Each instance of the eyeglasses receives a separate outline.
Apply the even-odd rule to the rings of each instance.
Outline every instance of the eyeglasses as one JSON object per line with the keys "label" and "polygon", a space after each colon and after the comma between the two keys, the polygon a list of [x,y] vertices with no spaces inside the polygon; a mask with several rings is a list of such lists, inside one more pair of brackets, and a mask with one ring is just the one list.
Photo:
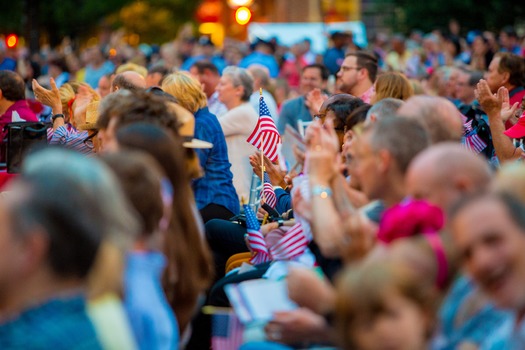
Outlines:
{"label": "eyeglasses", "polygon": [[364,67],[351,67],[341,66],[340,69],[340,71],[345,72],[345,71],[354,70],[354,69],[356,70],[360,70]]}
{"label": "eyeglasses", "polygon": [[83,142],[88,148],[92,149],[94,148],[93,139],[98,133],[98,130],[96,130],[90,135],[86,138],[85,138]]}
{"label": "eyeglasses", "polygon": [[324,119],[326,117],[326,113],[318,113],[320,114],[316,114],[312,117],[314,117],[314,119]]}

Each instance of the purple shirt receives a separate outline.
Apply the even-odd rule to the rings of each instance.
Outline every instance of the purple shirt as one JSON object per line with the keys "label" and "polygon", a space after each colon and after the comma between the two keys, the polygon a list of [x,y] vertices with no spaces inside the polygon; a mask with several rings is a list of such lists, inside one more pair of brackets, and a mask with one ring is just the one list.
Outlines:
{"label": "purple shirt", "polygon": [[19,100],[9,107],[4,114],[0,116],[0,145],[2,149],[0,153],[0,161],[5,161],[5,157],[4,140],[7,135],[7,130],[4,130],[5,126],[10,123],[15,122],[38,122],[38,119],[35,114],[30,108],[26,100]]}

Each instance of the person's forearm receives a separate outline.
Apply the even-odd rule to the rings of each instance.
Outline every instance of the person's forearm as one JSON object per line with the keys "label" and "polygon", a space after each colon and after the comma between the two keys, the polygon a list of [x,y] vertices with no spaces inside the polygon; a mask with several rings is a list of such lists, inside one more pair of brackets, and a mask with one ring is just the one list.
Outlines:
{"label": "person's forearm", "polygon": [[360,207],[368,203],[368,198],[362,193],[350,187],[346,181],[345,177],[341,174],[340,174],[333,178],[332,185],[333,190],[334,188],[334,199],[336,207],[339,212],[344,217],[345,217],[353,213],[355,209]]}
{"label": "person's forearm", "polygon": [[491,129],[492,140],[495,150],[496,155],[501,163],[502,162],[518,159],[521,155],[521,152],[514,147],[512,140],[504,134],[505,130],[504,122],[498,117],[500,116],[493,113],[488,113],[489,123],[490,131]]}
{"label": "person's forearm", "polygon": [[[322,254],[326,257],[334,258],[340,256],[340,249],[344,234],[341,218],[336,208],[333,198],[330,196],[325,197],[312,194],[311,202],[312,208],[312,228],[314,239],[320,249]],[[310,181],[310,185],[313,190],[315,186],[329,187],[329,183],[324,183],[311,178]]]}

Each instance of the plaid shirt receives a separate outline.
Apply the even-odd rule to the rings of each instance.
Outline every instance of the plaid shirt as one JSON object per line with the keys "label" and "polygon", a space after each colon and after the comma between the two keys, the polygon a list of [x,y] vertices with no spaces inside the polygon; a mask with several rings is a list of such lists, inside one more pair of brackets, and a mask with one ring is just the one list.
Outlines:
{"label": "plaid shirt", "polygon": [[84,296],[77,295],[67,298],[49,300],[43,304],[24,311],[16,318],[0,324],[0,348],[5,349],[49,349],[60,350],[65,349],[90,350],[101,349],[101,345],[98,340],[93,325],[87,316]]}
{"label": "plaid shirt", "polygon": [[209,149],[196,149],[200,162],[200,164],[205,173],[204,177],[198,179],[193,182],[193,188],[198,209],[200,210],[212,203],[223,206],[229,210],[234,214],[238,214],[240,209],[239,202],[233,183],[233,176],[230,170],[231,165],[228,159],[228,152],[224,134],[216,116],[209,112],[208,108],[204,107],[195,113],[195,138],[213,143],[213,148]]}

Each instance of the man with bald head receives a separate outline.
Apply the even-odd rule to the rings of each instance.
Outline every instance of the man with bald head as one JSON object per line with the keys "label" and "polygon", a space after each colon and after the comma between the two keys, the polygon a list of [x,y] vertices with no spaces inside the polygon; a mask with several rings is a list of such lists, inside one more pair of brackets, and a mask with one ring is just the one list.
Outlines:
{"label": "man with bald head", "polygon": [[447,141],[453,141],[460,142],[464,132],[462,119],[459,111],[451,102],[444,98],[440,97],[418,95],[410,98],[398,110],[398,115],[409,118],[420,120],[429,133],[432,144]]}
{"label": "man with bald head", "polygon": [[[433,146],[425,150],[415,157],[408,169],[406,179],[407,194],[416,199],[423,199],[435,205],[448,212],[457,201],[466,196],[486,190],[490,184],[492,176],[492,171],[486,160],[479,155],[475,154],[455,142],[444,142]],[[479,290],[467,276],[459,276],[454,282],[441,307],[438,331],[435,339],[441,349],[446,349],[478,348],[487,341],[493,329],[499,324],[507,320],[507,313],[497,310]]]}
{"label": "man with bald head", "polygon": [[491,169],[485,159],[473,153],[456,143],[450,142],[445,142],[433,146],[422,152],[410,163],[406,178],[406,186],[408,194],[417,199],[424,199],[447,211],[453,203],[466,194],[477,192],[486,189],[490,183],[492,175]]}
{"label": "man with bald head", "polygon": [[134,92],[140,90],[146,89],[146,81],[144,77],[138,73],[133,71],[127,71],[116,75],[112,82],[111,92],[117,91],[121,89],[126,89]]}

